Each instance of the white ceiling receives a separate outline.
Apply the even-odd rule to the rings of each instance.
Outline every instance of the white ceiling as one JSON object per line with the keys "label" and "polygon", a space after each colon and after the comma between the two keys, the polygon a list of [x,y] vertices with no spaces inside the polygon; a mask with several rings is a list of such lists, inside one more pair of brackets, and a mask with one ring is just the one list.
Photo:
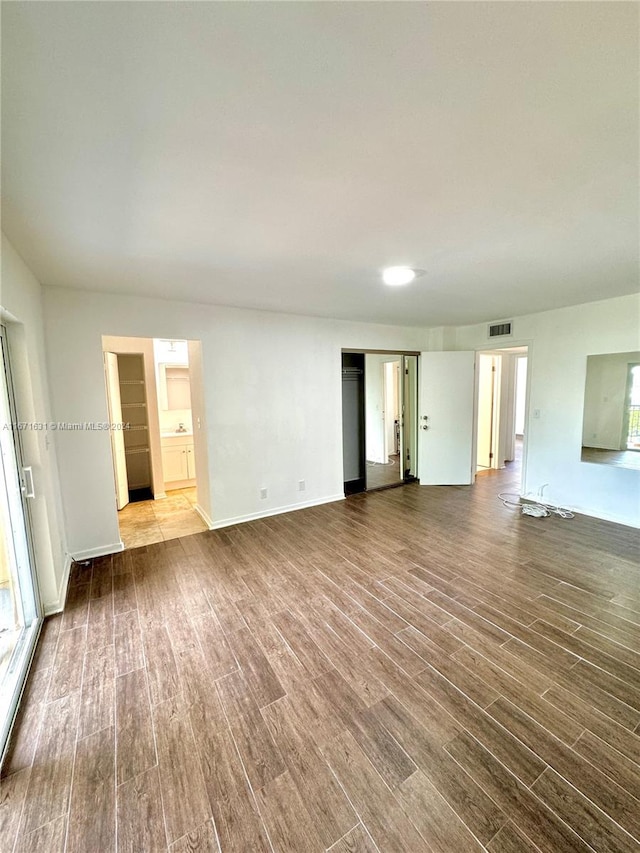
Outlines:
{"label": "white ceiling", "polygon": [[[408,325],[458,324],[483,321],[625,294],[639,289],[638,224],[638,3],[422,3],[4,2],[2,12],[3,229],[42,283]],[[428,271],[411,286],[387,289],[379,279],[381,267],[404,263]]]}

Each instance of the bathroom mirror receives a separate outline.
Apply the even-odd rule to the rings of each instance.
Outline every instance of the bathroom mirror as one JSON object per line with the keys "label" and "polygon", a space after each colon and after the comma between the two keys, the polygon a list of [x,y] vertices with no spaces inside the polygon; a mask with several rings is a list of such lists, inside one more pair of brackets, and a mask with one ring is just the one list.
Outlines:
{"label": "bathroom mirror", "polygon": [[159,369],[159,406],[161,410],[169,411],[182,410],[191,410],[189,366],[162,363],[158,365]]}
{"label": "bathroom mirror", "polygon": [[588,356],[585,389],[581,461],[640,470],[640,351]]}

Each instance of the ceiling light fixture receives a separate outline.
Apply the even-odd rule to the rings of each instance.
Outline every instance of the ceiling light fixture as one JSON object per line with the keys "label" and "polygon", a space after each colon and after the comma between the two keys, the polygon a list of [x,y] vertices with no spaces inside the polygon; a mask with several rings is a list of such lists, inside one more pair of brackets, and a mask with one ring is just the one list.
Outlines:
{"label": "ceiling light fixture", "polygon": [[417,271],[411,268],[404,266],[395,266],[384,269],[382,275],[384,283],[391,286],[398,286],[407,284],[413,281],[416,277]]}

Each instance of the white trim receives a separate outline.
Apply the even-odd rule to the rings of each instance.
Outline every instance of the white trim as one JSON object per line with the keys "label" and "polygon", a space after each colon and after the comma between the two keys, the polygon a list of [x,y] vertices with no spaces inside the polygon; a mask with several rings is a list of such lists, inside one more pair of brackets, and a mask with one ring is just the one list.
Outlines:
{"label": "white trim", "polygon": [[164,499],[168,496],[166,496],[166,492],[163,491],[161,492],[154,493],[153,499],[156,500],[160,499]]}
{"label": "white trim", "polygon": [[116,544],[89,549],[82,552],[78,552],[74,555],[66,553],[65,558],[65,562],[57,601],[52,603],[43,603],[43,610],[45,617],[63,611],[66,600],[67,590],[72,562],[82,562],[97,557],[120,552],[124,550],[124,543],[121,541]]}
{"label": "white trim", "polygon": [[165,483],[165,492],[164,496],[166,497],[166,491],[174,491],[183,489],[188,488],[194,488],[197,484],[195,477],[183,480],[167,481]]}
{"label": "white trim", "polygon": [[307,501],[303,503],[285,506],[223,520],[216,521],[211,523],[210,529],[217,529],[263,518],[307,508],[337,501],[344,500],[345,497],[343,493],[324,498]]}
{"label": "white trim", "polygon": [[534,497],[528,496],[525,500],[537,503],[541,503],[546,506],[560,506],[567,509],[576,514],[598,519],[607,522],[617,524],[635,529],[640,529],[640,523],[608,513],[597,512],[586,508],[570,506],[554,502],[551,498],[547,497],[543,501]]}
{"label": "white trim", "polygon": [[199,504],[195,504],[193,507],[203,520],[209,529],[214,529],[214,523],[208,515],[204,510]]}
{"label": "white trim", "polygon": [[59,593],[57,601],[50,603],[43,603],[43,612],[45,617],[62,611],[64,607],[71,567],[73,559],[68,552],[65,556],[65,560],[62,577],[59,589]]}
{"label": "white trim", "polygon": [[120,541],[113,544],[100,546],[71,554],[71,558],[76,562],[80,562],[97,557],[118,553],[125,550],[124,542]]}

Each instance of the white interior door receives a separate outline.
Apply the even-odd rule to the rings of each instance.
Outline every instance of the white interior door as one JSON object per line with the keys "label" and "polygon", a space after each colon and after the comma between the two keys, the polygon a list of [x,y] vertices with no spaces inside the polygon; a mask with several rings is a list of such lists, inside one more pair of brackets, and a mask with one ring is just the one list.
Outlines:
{"label": "white interior door", "polygon": [[[123,429],[111,429],[110,433],[112,452],[117,509],[120,510],[129,503],[129,497]],[[104,353],[105,373],[109,414],[109,421],[113,423],[123,423],[117,354],[109,352]]]}
{"label": "white interior door", "polygon": [[421,352],[420,377],[418,474],[421,485],[456,485],[472,483],[474,478],[473,442],[474,420],[474,375],[475,353],[471,351],[456,351],[452,352]]}

